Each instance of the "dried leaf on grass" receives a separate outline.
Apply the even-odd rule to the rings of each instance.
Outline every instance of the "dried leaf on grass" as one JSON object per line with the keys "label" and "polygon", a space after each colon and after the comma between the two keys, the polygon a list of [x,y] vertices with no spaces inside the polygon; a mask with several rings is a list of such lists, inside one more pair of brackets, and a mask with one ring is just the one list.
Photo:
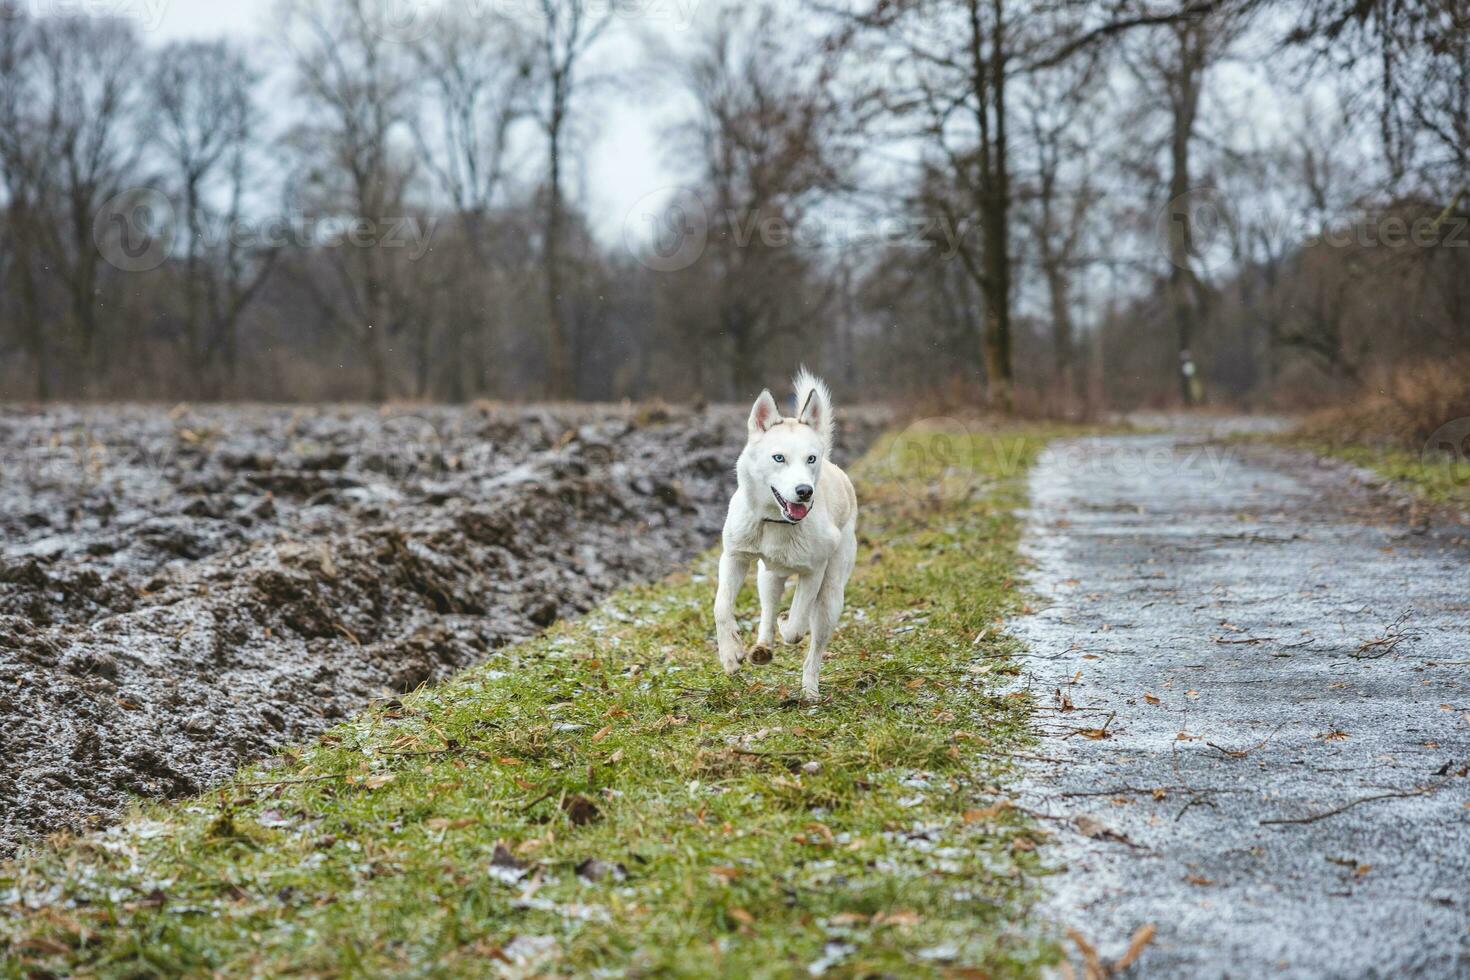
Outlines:
{"label": "dried leaf on grass", "polygon": [[441,818],[432,818],[424,822],[427,829],[439,831],[462,829],[478,824],[478,818],[469,817],[455,819]]}
{"label": "dried leaf on grass", "polygon": [[626,867],[621,863],[609,863],[597,858],[589,858],[576,865],[575,874],[581,879],[588,882],[595,883],[609,878],[616,882],[622,882],[627,880],[628,874]]}
{"label": "dried leaf on grass", "polygon": [[573,795],[566,798],[562,804],[562,808],[574,826],[582,826],[593,822],[599,819],[601,815],[599,808],[589,799],[581,795]]}

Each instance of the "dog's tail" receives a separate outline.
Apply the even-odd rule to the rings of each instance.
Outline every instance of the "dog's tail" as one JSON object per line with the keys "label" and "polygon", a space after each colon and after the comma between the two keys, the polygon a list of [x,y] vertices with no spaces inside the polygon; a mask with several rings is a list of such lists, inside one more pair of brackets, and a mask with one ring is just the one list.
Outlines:
{"label": "dog's tail", "polygon": [[793,380],[797,420],[815,428],[829,453],[835,432],[831,395],[826,384],[802,365]]}

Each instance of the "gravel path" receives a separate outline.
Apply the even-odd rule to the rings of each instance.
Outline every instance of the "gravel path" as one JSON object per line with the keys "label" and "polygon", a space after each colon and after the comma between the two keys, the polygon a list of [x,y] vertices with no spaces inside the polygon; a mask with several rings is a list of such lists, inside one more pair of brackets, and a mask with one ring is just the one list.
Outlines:
{"label": "gravel path", "polygon": [[1154,922],[1158,933],[1130,975],[1153,977],[1470,977],[1470,531],[1463,526],[1411,527],[1338,467],[1262,450],[1219,447],[1187,433],[1099,438],[1055,445],[1034,472],[1028,547],[1036,566],[1032,585],[1047,603],[1019,625],[1030,647],[1028,682],[1042,704],[1040,761],[1029,771],[1019,804],[1053,816],[1051,859],[1065,870],[1049,880],[1049,913],[1097,947],[1106,965],[1120,955],[1137,929]]}

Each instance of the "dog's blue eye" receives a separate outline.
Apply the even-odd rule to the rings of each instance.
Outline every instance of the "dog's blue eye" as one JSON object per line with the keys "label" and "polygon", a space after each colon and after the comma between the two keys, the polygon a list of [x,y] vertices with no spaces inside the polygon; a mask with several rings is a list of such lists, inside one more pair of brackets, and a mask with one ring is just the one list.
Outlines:
{"label": "dog's blue eye", "polygon": [[785,459],[784,455],[780,454],[773,455],[773,460],[778,463],[784,463]]}
{"label": "dog's blue eye", "polygon": [[809,465],[817,463],[817,457],[814,455],[808,457],[807,462]]}

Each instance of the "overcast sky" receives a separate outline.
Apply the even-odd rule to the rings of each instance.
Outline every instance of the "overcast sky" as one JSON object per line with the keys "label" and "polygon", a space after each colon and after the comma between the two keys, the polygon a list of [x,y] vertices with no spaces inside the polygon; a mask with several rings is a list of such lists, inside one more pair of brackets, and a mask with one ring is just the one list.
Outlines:
{"label": "overcast sky", "polygon": [[[583,181],[587,207],[595,231],[607,242],[619,241],[625,219],[643,199],[666,191],[682,177],[663,168],[660,136],[671,116],[654,105],[634,105],[630,99],[613,94],[599,99],[595,113],[589,114],[591,142],[585,154]],[[271,14],[277,0],[31,0],[38,8],[122,10],[159,41],[227,36],[242,41],[268,41],[272,27]],[[635,26],[660,32],[674,43],[688,36],[705,0],[644,0],[643,9],[651,13]],[[606,42],[603,56],[623,60],[637,57],[640,48],[628,30]],[[402,0],[408,5],[419,0]]]}

